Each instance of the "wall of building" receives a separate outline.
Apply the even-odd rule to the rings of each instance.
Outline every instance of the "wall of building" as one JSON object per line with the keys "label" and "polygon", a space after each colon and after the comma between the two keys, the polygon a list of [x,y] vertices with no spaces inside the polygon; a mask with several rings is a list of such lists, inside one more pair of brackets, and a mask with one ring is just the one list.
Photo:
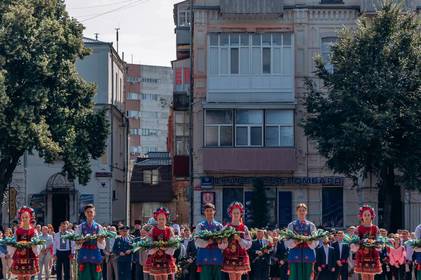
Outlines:
{"label": "wall of building", "polygon": [[[359,187],[355,187],[352,181],[328,169],[325,164],[325,159],[318,154],[314,144],[305,135],[299,124],[306,113],[304,106],[304,78],[313,76],[315,56],[326,51],[332,38],[336,37],[339,30],[344,27],[354,28],[361,11],[370,10],[373,5],[373,1],[346,1],[342,4],[329,5],[314,1],[285,1],[282,16],[248,14],[247,16],[233,14],[225,15],[219,12],[220,0],[196,0],[193,46],[194,60],[193,143],[194,189],[194,223],[201,219],[201,202],[215,195],[218,219],[224,219],[225,205],[224,196],[233,196],[226,191],[238,192],[237,198],[247,203],[247,193],[253,189],[250,184],[230,185],[229,180],[225,185],[203,184],[203,178],[220,178],[229,177],[234,180],[239,177],[269,177],[274,180],[278,178],[303,178],[307,180],[337,176],[343,179],[342,184],[327,186],[322,184],[292,183],[274,184],[268,187],[274,198],[268,205],[282,210],[284,214],[294,217],[295,206],[299,201],[309,204],[309,219],[319,225],[323,224],[323,219],[332,209],[326,203],[331,195],[339,195],[343,200],[341,207],[342,213],[340,226],[346,226],[357,223],[358,207],[367,202],[377,209],[377,188],[369,178],[361,181]],[[255,166],[281,164],[266,156],[265,147],[254,147],[249,150],[245,149],[220,147],[205,147],[205,111],[210,108],[245,109],[289,109],[294,111],[294,145],[289,148],[294,150],[296,166],[289,164],[288,168],[280,169],[276,172],[261,169],[245,171],[248,166]],[[220,74],[215,76],[209,72],[214,67],[209,33],[234,33],[274,33],[291,34],[293,50],[293,57],[290,61],[294,75],[292,100],[281,98],[282,89],[270,84],[270,76],[264,76],[268,81],[270,95],[261,94],[263,85],[259,85],[246,75]],[[416,224],[421,210],[415,210],[419,203],[418,194],[407,192],[406,215],[406,224],[410,229]],[[242,168],[227,170],[208,169],[208,157],[216,153],[224,165],[226,160],[243,160],[237,164]],[[290,208],[283,210],[281,196],[288,193]],[[248,153],[253,164],[243,161]],[[245,90],[237,90],[243,85],[252,85]],[[216,98],[208,98],[216,92],[222,93]],[[276,148],[280,154],[285,153],[281,148]],[[275,213],[278,219],[282,213]],[[228,150],[231,158],[226,158]]]}

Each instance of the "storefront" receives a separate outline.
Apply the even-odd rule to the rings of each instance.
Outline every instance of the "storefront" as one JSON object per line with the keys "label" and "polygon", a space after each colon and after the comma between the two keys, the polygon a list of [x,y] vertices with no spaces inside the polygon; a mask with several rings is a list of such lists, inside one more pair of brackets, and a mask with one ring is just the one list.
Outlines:
{"label": "storefront", "polygon": [[[269,227],[285,227],[294,218],[295,212],[295,205],[301,201],[309,205],[309,218],[313,220],[317,225],[322,225],[328,227],[346,227],[344,215],[344,193],[345,177],[259,177],[263,181],[266,192]],[[231,202],[236,201],[242,202],[246,206],[246,211],[244,219],[246,223],[251,224],[253,219],[250,209],[251,203],[254,192],[252,182],[255,177],[202,177],[200,187],[195,190],[195,212],[198,214],[205,203],[210,202],[214,203],[217,208],[217,218],[226,223],[229,219],[226,210]],[[201,219],[196,215],[195,220]]]}

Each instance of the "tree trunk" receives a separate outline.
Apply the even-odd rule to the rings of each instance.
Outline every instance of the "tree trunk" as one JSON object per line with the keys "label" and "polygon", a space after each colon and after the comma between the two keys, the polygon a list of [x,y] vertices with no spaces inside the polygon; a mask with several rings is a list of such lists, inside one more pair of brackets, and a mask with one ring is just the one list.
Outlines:
{"label": "tree trunk", "polygon": [[16,152],[16,154],[12,156],[8,156],[4,158],[0,161],[0,206],[3,202],[4,195],[9,183],[11,183],[12,177],[13,177],[13,173],[18,163],[20,158],[23,154],[23,153],[19,155]]}
{"label": "tree trunk", "polygon": [[379,192],[381,192],[384,199],[383,204],[383,213],[382,220],[380,224],[384,227],[390,232],[396,233],[398,229],[402,229],[402,216],[403,218],[401,192],[400,186],[395,184],[394,166],[388,166],[383,169],[380,174],[381,183],[380,187]]}

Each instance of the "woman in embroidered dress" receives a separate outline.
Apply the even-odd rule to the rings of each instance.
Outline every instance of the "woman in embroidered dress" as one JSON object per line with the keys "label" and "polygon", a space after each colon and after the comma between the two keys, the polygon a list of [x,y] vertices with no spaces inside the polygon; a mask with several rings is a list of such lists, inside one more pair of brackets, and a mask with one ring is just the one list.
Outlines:
{"label": "woman in embroidered dress", "polygon": [[[173,256],[175,249],[173,248],[168,248],[166,249],[152,249],[148,251],[148,258],[144,267],[144,271],[154,277],[155,280],[167,280],[169,274],[173,278],[176,271],[176,267],[175,260]],[[157,222],[157,224],[153,226],[149,234],[152,241],[167,241],[174,237],[174,232],[173,234],[172,228],[166,225],[168,220],[169,215],[169,211],[165,208],[162,207],[157,209],[154,213],[154,218]]]}
{"label": "woman in embroidered dress", "polygon": [[[357,250],[356,256],[355,267],[354,272],[361,274],[362,280],[373,280],[376,274],[380,274],[382,271],[380,260],[380,254],[376,248],[368,248],[355,246],[353,251]],[[377,226],[372,223],[373,219],[375,218],[375,214],[374,209],[367,205],[359,208],[359,216],[361,223],[356,229],[355,234],[359,236],[360,240],[367,239],[376,240],[379,234],[379,230]]]}
{"label": "woman in embroidered dress", "polygon": [[221,271],[228,273],[230,280],[240,280],[243,274],[247,273],[251,270],[250,267],[250,262],[247,250],[251,247],[252,243],[250,235],[247,226],[242,222],[242,218],[244,211],[244,207],[242,203],[238,202],[233,202],[229,207],[227,211],[231,218],[231,222],[225,227],[232,227],[242,234],[235,234],[233,238],[229,242],[228,247],[224,250],[223,254],[224,258],[223,266]]}
{"label": "woman in embroidered dress", "polygon": [[[38,256],[40,250],[39,246],[32,246],[32,248],[18,249],[9,246],[8,248],[9,254],[13,256],[12,259],[11,273],[17,276],[17,280],[30,280],[32,276],[33,276],[39,273]],[[16,231],[15,236],[17,242],[31,242],[31,239],[37,235],[36,229],[31,225],[34,220],[35,213],[33,209],[25,206],[19,209],[18,215],[20,222],[20,224]]]}

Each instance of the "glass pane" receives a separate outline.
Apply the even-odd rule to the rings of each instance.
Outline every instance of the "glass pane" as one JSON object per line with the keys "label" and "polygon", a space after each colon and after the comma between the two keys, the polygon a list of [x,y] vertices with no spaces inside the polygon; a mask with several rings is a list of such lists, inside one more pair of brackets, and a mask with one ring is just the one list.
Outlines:
{"label": "glass pane", "polygon": [[273,33],[272,35],[272,39],[273,45],[277,45],[278,46],[282,45],[282,34],[280,33]]}
{"label": "glass pane", "polygon": [[231,74],[238,74],[239,72],[239,49],[237,48],[231,48]]}
{"label": "glass pane", "polygon": [[287,126],[292,126],[293,124],[293,111],[291,110],[267,110],[266,113],[266,124],[273,124]]}
{"label": "glass pane", "polygon": [[220,60],[221,66],[220,73],[223,74],[228,74],[228,62],[229,64],[228,55],[229,54],[228,51],[230,49],[226,48],[221,48],[220,51],[220,56],[221,54]]}
{"label": "glass pane", "polygon": [[249,35],[248,33],[244,33],[240,35],[241,45],[244,46],[249,46]]}
{"label": "glass pane", "polygon": [[261,44],[261,34],[253,34],[252,37],[252,44],[255,46],[260,46]]}
{"label": "glass pane", "polygon": [[274,47],[273,49],[272,47],[273,54],[272,61],[273,69],[273,73],[280,74],[281,72],[281,48],[279,47]]}
{"label": "glass pane", "polygon": [[248,145],[248,128],[246,127],[236,127],[236,145],[239,146],[243,146]]}
{"label": "glass pane", "polygon": [[264,74],[270,74],[271,72],[271,49],[269,48],[263,48],[263,66],[262,70]]}
{"label": "glass pane", "polygon": [[283,146],[290,147],[294,145],[294,138],[293,131],[293,127],[281,127],[280,130],[280,141],[281,146]]}
{"label": "glass pane", "polygon": [[265,145],[269,147],[274,147],[279,146],[279,127],[275,126],[267,126],[265,132]]}
{"label": "glass pane", "polygon": [[206,127],[206,146],[218,146],[218,127],[214,126],[216,127]]}
{"label": "glass pane", "polygon": [[240,50],[240,73],[243,74],[249,74],[250,72],[250,57],[249,48],[247,47],[241,47]]}
{"label": "glass pane", "polygon": [[229,44],[229,34],[227,33],[221,33],[220,36],[220,44],[221,46],[225,46]]}
{"label": "glass pane", "polygon": [[239,124],[262,124],[263,122],[263,111],[261,110],[237,110],[236,117],[236,123]]}
{"label": "glass pane", "polygon": [[283,36],[283,45],[286,46],[291,46],[291,33],[284,33]]}
{"label": "glass pane", "polygon": [[233,131],[231,126],[221,126],[220,129],[220,145],[223,146],[232,146],[232,133]]}
{"label": "glass pane", "polygon": [[271,44],[271,33],[265,33],[263,34],[262,35],[262,44],[265,46],[270,46]]}
{"label": "glass pane", "polygon": [[209,51],[208,59],[209,65],[209,73],[213,75],[219,74],[218,73],[218,60],[219,62],[218,55],[218,47],[211,47]]}
{"label": "glass pane", "polygon": [[218,34],[216,33],[211,33],[209,34],[210,44],[212,46],[218,46]]}
{"label": "glass pane", "polygon": [[282,73],[288,75],[292,74],[293,64],[292,50],[289,46],[288,48],[283,48],[282,68]]}
{"label": "glass pane", "polygon": [[252,49],[252,69],[251,69],[253,74],[260,74],[261,72],[262,65],[261,62],[261,48],[259,47],[255,47],[253,48]]}
{"label": "glass pane", "polygon": [[251,138],[251,145],[261,146],[262,144],[262,127],[252,127],[250,128]]}
{"label": "glass pane", "polygon": [[230,110],[207,110],[206,113],[206,123],[209,124],[232,124],[232,111]]}
{"label": "glass pane", "polygon": [[238,45],[239,43],[239,34],[237,33],[234,33],[230,34],[230,44],[233,45]]}

